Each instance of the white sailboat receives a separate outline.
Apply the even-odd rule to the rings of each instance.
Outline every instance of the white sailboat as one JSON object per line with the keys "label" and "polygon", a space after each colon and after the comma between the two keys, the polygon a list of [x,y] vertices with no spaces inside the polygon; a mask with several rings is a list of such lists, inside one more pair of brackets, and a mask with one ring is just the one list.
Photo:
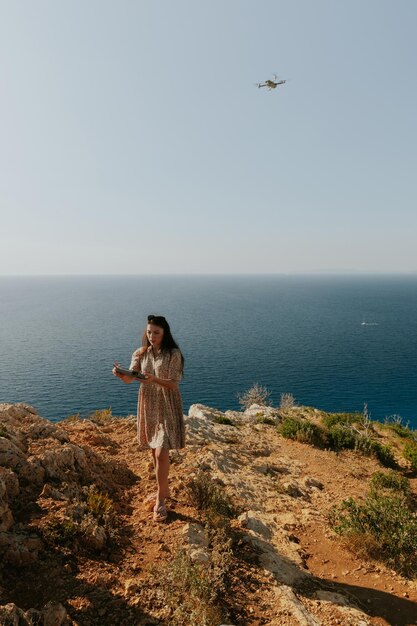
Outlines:
{"label": "white sailboat", "polygon": [[378,326],[379,324],[380,323],[374,322],[366,322],[365,317],[363,317],[363,321],[361,323],[362,326]]}

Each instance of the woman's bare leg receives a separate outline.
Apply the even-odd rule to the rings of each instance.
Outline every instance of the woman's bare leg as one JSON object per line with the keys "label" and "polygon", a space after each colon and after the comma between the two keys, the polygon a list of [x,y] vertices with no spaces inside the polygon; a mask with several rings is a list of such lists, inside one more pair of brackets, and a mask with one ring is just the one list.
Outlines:
{"label": "woman's bare leg", "polygon": [[165,503],[165,499],[168,497],[169,493],[168,480],[170,465],[169,450],[165,448],[158,448],[153,452],[155,463],[155,470],[158,489],[157,496],[157,507]]}

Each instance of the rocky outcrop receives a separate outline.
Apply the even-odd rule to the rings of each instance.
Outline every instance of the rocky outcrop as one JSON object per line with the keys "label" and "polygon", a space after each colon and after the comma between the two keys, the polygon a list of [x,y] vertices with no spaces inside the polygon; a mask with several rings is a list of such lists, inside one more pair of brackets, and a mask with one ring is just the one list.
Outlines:
{"label": "rocky outcrop", "polygon": [[[98,519],[91,511],[88,504],[89,485],[98,491],[92,495],[97,498],[102,493],[113,493],[117,485],[131,485],[135,477],[126,464],[104,461],[91,447],[74,444],[62,426],[54,424],[39,416],[33,408],[25,404],[0,404],[0,561],[2,565],[19,568],[35,564],[45,546],[45,537],[55,539],[60,529],[68,534],[70,528],[82,548],[97,552],[104,548],[109,538],[109,533],[106,514],[101,512]],[[40,612],[25,612],[12,604],[0,607],[0,624],[38,624],[58,626],[66,622],[66,610],[60,605],[49,605]],[[33,514],[39,515],[43,507],[56,511],[45,527],[45,533],[34,532],[30,523]],[[98,435],[99,428],[95,423],[90,422],[81,424]],[[48,530],[52,521],[52,531]]]}
{"label": "rocky outcrop", "polygon": [[[348,557],[329,534],[326,513],[332,504],[350,495],[361,497],[366,482],[379,467],[375,459],[358,459],[353,452],[337,454],[283,438],[275,426],[283,419],[280,410],[256,405],[244,412],[219,410],[199,404],[192,406],[186,418],[187,448],[171,454],[169,515],[167,524],[153,524],[147,495],[155,493],[154,472],[147,453],[138,453],[134,419],[71,419],[55,425],[42,418],[26,404],[0,406],[0,606],[0,624],[59,626],[64,625],[165,624],[170,619],[164,594],[163,567],[175,562],[176,551],[187,550],[193,571],[219,572],[225,566],[225,593],[234,610],[223,624],[323,625],[360,626],[393,623],[402,610],[408,611],[417,598],[410,581],[393,581],[390,571],[369,569],[349,554],[349,564],[329,564]],[[214,487],[234,506],[227,531],[190,498],[189,486],[193,476]],[[382,598],[399,600],[391,621],[372,621]],[[370,601],[357,602],[362,587],[371,589]],[[381,593],[388,582],[396,585],[395,594]],[[315,409],[300,408],[300,415],[316,415]]]}
{"label": "rocky outcrop", "polygon": [[0,624],[7,626],[34,626],[40,624],[44,626],[65,626],[69,623],[67,619],[67,612],[61,603],[49,603],[40,611],[33,609],[29,609],[28,611],[24,611],[12,603],[0,606]]}
{"label": "rocky outcrop", "polygon": [[[304,475],[301,463],[281,453],[277,444],[268,443],[263,435],[264,427],[256,422],[256,418],[266,417],[271,420],[279,422],[279,411],[255,405],[242,413],[227,411],[226,413],[198,404],[191,407],[187,419],[188,439],[195,448],[200,450],[196,470],[207,472],[230,493],[233,501],[239,503],[244,510],[237,520],[245,531],[245,540],[259,556],[260,564],[275,583],[274,592],[278,606],[291,615],[295,623],[307,626],[317,626],[322,623],[314,614],[324,599],[322,590],[318,589],[315,599],[306,604],[295,591],[298,586],[309,585],[314,586],[314,582],[305,562],[306,556],[294,532],[309,519],[319,514],[314,495],[325,490],[322,481],[312,475]],[[184,537],[191,559],[203,563],[207,560],[207,540],[201,527],[195,524],[188,524],[184,530]],[[365,626],[368,622],[366,615],[355,606],[347,596],[334,599],[340,621],[333,622]],[[246,438],[247,442],[246,448],[237,444]],[[270,624],[276,626],[282,623],[280,618]],[[280,506],[276,508],[278,494]]]}

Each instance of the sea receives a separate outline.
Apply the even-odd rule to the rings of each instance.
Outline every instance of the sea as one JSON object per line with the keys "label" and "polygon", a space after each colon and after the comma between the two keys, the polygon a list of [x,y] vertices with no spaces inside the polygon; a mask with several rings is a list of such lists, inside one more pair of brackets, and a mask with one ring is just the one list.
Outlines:
{"label": "sea", "polygon": [[316,407],[330,412],[363,411],[365,404],[372,420],[400,418],[415,429],[417,424],[417,276],[184,275],[162,276],[72,276],[0,277],[0,402],[25,402],[35,407],[42,416],[55,422],[72,415],[87,416],[97,409],[111,408],[114,415],[123,416],[136,413],[138,385],[125,385],[111,374],[113,361],[129,366],[132,352],[139,347],[148,314],[164,315],[170,323],[173,335],[185,356],[185,370],[181,388],[185,413],[194,402],[224,410],[240,408],[238,397],[256,382],[271,391],[271,403],[278,407],[282,393],[293,394],[296,404]]}

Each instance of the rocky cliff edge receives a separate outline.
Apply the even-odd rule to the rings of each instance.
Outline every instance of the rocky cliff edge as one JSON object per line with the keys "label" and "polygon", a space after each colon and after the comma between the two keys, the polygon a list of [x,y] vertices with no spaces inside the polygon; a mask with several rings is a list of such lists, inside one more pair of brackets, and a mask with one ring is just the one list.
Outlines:
{"label": "rocky cliff edge", "polygon": [[[186,417],[187,448],[171,453],[171,491],[168,522],[155,524],[145,498],[156,489],[149,453],[137,449],[134,418],[115,418],[107,411],[97,412],[88,419],[71,418],[56,424],[45,420],[26,404],[1,404],[0,415],[0,625],[103,625],[188,624],[197,626],[244,625],[405,625],[417,623],[417,588],[415,580],[345,548],[327,522],[329,509],[347,497],[363,498],[371,476],[382,468],[377,460],[350,450],[337,453],[283,438],[278,428],[283,413],[266,407],[254,407],[244,412],[224,412],[194,404]],[[228,506],[227,524],[220,509],[209,515],[200,502],[206,485]],[[288,410],[300,419],[318,419],[319,410],[298,407]],[[199,589],[194,606],[192,597],[193,579]],[[410,484],[414,495],[417,491],[413,477]],[[180,605],[186,608],[188,618],[184,617]],[[201,590],[207,580],[209,589]]]}

